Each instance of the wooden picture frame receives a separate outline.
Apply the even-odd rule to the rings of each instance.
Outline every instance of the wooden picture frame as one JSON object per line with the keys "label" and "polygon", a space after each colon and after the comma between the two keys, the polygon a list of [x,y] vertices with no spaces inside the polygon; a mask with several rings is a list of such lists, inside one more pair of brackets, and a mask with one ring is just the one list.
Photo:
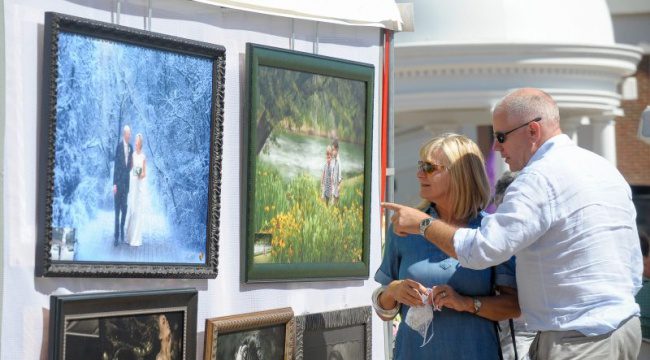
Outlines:
{"label": "wooden picture frame", "polygon": [[295,340],[295,322],[292,308],[281,308],[271,310],[207,319],[205,329],[205,341],[204,360],[227,360],[236,358],[237,352],[259,352],[261,358],[293,360],[293,355]]}
{"label": "wooden picture frame", "polygon": [[372,360],[372,312],[370,306],[321,313],[309,314],[296,317],[296,339],[295,360],[312,359],[320,358],[325,359],[335,358]]}
{"label": "wooden picture frame", "polygon": [[368,64],[252,44],[247,44],[247,100],[248,120],[243,122],[243,146],[247,160],[242,180],[243,195],[242,200],[242,280],[247,283],[281,281],[307,281],[367,278],[369,273],[369,241],[373,119],[374,67]]}
{"label": "wooden picture frame", "polygon": [[154,358],[159,354],[185,360],[195,360],[196,344],[196,319],[198,292],[194,289],[177,289],[134,292],[121,292],[91,293],[57,296],[53,295],[50,300],[49,352],[49,360],[71,360],[94,359],[136,356]]}
{"label": "wooden picture frame", "polygon": [[48,12],[45,16],[44,47],[39,172],[38,244],[36,254],[36,276],[105,277],[215,278],[217,273],[220,206],[225,62],[224,47],[61,14]]}

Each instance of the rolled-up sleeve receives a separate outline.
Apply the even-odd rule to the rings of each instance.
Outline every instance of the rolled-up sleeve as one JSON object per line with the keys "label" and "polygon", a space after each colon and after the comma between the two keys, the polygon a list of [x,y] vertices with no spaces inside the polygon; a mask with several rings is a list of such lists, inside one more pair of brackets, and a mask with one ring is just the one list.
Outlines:
{"label": "rolled-up sleeve", "polygon": [[398,279],[399,273],[400,255],[398,249],[392,225],[388,229],[382,262],[374,277],[375,281],[383,285],[387,285],[394,280]]}
{"label": "rolled-up sleeve", "polygon": [[461,228],[456,231],[453,238],[454,246],[460,264],[464,267],[474,269],[484,269],[507,261],[520,250],[529,246],[548,230],[552,221],[554,202],[553,190],[546,177],[538,173],[526,173],[522,172],[508,188],[505,195],[504,200],[495,213],[484,217],[479,228],[475,229]]}

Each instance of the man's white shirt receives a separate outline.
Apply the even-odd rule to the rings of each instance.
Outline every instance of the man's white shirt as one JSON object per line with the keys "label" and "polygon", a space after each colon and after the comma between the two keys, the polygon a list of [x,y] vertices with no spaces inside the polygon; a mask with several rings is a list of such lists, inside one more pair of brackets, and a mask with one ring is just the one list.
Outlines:
{"label": "man's white shirt", "polygon": [[640,313],[634,298],[642,283],[642,262],[639,239],[635,221],[636,214],[629,185],[613,165],[598,155],[578,147],[565,135],[558,135],[544,143],[536,152],[508,189],[496,213],[485,217],[479,229],[459,229],[454,236],[454,247],[461,265],[469,268],[480,269],[501,263],[516,255],[516,271],[519,301],[528,329],[540,331],[555,330],[576,330],[588,336],[603,334],[616,329],[623,320]]}

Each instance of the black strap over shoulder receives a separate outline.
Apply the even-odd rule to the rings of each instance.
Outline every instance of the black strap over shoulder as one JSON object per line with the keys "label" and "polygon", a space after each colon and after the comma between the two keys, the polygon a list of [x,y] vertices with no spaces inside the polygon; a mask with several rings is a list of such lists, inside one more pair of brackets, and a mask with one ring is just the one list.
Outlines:
{"label": "black strap over shoulder", "polygon": [[[510,332],[511,335],[514,353],[514,359],[518,360],[518,356],[515,336],[513,319],[512,318],[508,320],[509,324]],[[499,358],[502,360],[504,359],[500,341],[500,337],[499,334],[501,330],[498,321],[493,321],[495,327],[495,331],[497,339]],[[491,270],[491,295],[496,295],[496,267],[492,265]]]}

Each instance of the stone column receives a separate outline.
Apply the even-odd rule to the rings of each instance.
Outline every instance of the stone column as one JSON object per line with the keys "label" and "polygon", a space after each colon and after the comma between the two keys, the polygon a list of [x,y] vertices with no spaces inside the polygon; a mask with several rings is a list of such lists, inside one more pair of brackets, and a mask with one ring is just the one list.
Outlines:
{"label": "stone column", "polygon": [[563,133],[570,137],[574,142],[574,143],[578,144],[578,128],[581,124],[581,118],[571,117],[573,118],[561,119],[561,126]]}
{"label": "stone column", "polygon": [[616,167],[616,148],[615,125],[613,118],[592,118],[591,124],[593,132],[593,151],[607,159]]}

